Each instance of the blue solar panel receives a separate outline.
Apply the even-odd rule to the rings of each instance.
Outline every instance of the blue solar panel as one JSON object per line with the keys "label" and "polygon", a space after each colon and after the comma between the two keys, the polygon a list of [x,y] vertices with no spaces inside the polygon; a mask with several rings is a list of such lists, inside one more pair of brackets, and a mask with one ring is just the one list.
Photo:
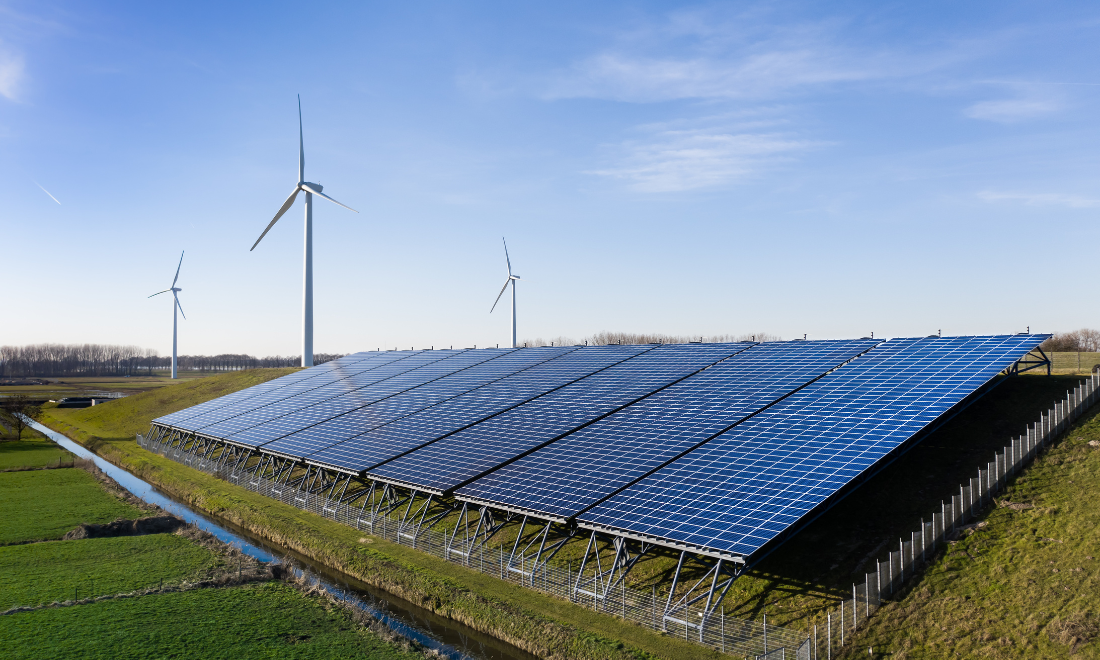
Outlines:
{"label": "blue solar panel", "polygon": [[433,491],[447,492],[500,465],[656,391],[703,368],[749,347],[749,343],[730,344],[677,344],[660,346],[441,440],[416,450],[369,471],[369,476]]}
{"label": "blue solar panel", "polygon": [[891,340],[668,465],[578,517],[582,527],[605,529],[743,556],[752,555],[797,522],[809,520],[828,499],[858,476],[874,472],[877,463],[1038,345],[1047,336],[1015,335],[988,337],[929,338]]}
{"label": "blue solar panel", "polygon": [[419,353],[275,402],[200,429],[203,434],[228,440],[241,445],[254,446],[286,434],[270,428],[275,434],[247,434],[248,430],[263,424],[278,425],[305,408],[337,400],[352,408],[370,403],[390,394],[419,385],[442,374],[469,364],[469,354],[477,355],[477,351],[449,350],[434,350]]}
{"label": "blue solar panel", "polygon": [[775,342],[756,345],[501,468],[456,491],[456,497],[565,520],[740,421],[881,342],[872,340]]}
{"label": "blue solar panel", "polygon": [[[265,452],[278,453],[285,456],[304,457],[383,425],[426,409],[523,370],[573,351],[577,347],[542,347],[516,350],[481,349],[477,353],[492,353],[499,356],[449,375],[411,390],[393,396],[369,405],[298,430],[262,446]],[[296,419],[303,417],[295,414]]]}
{"label": "blue solar panel", "polygon": [[293,382],[283,387],[260,394],[176,423],[174,427],[186,430],[195,431],[230,418],[285,399],[298,396],[306,392],[359,375],[418,354],[423,351],[393,351],[366,360],[324,371],[320,370],[310,377]]}
{"label": "blue solar panel", "polygon": [[252,397],[272,391],[293,383],[325,373],[337,368],[370,359],[383,354],[376,352],[361,352],[321,364],[311,368],[305,369],[220,397],[199,404],[153,420],[156,423],[171,426],[176,423]]}
{"label": "blue solar panel", "polygon": [[370,431],[311,455],[308,460],[314,463],[361,471],[476,423],[643,352],[654,349],[652,345],[638,346],[613,345],[578,348],[562,356],[540,364],[417,413]]}
{"label": "blue solar panel", "polygon": [[[226,438],[233,442],[256,446],[271,442],[290,434],[343,415],[370,407],[375,403],[426,387],[446,377],[507,354],[516,349],[455,350],[452,356],[417,367],[373,384],[317,402],[317,397],[309,397],[300,401],[289,401],[268,412],[267,408],[247,415],[252,416],[263,413],[269,420],[245,430],[231,434]],[[285,410],[293,408],[290,412],[277,416],[280,406]]]}

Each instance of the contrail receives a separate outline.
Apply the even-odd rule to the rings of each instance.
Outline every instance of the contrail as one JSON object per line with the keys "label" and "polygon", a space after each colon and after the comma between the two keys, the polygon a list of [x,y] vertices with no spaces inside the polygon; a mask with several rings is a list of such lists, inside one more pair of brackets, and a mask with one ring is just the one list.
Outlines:
{"label": "contrail", "polygon": [[61,205],[61,202],[54,197],[51,193],[42,186],[35,181],[36,185],[46,193],[52,199],[60,205]]}

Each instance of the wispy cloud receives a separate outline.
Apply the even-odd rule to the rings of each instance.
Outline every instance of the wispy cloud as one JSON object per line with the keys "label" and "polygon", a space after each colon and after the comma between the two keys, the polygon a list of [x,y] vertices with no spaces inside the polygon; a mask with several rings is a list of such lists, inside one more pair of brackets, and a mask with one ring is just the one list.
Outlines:
{"label": "wispy cloud", "polygon": [[0,95],[10,100],[16,100],[19,88],[24,78],[24,62],[21,56],[6,49],[0,44]]}
{"label": "wispy cloud", "polygon": [[978,192],[978,198],[988,202],[1016,202],[1031,206],[1059,206],[1071,208],[1100,208],[1100,199],[1080,196],[1056,193],[1010,193],[991,191]]}
{"label": "wispy cloud", "polygon": [[983,101],[972,105],[965,109],[965,114],[971,118],[1002,123],[1014,123],[1054,113],[1062,108],[1063,104],[1057,100],[1050,98],[1043,99],[1037,98],[1018,98],[1010,99]]}
{"label": "wispy cloud", "polygon": [[624,181],[630,188],[640,192],[653,193],[678,192],[727,186],[742,182],[793,159],[799,153],[825,143],[800,139],[783,133],[733,132],[719,128],[669,129],[657,126],[652,128],[643,139],[630,140],[615,147],[617,164],[587,173]]}

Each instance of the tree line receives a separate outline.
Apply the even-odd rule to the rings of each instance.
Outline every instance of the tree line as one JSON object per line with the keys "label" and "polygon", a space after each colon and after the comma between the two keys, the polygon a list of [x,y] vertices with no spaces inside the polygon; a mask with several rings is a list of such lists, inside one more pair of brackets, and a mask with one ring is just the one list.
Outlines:
{"label": "tree line", "polygon": [[1052,337],[1044,342],[1041,347],[1046,353],[1057,352],[1100,352],[1100,331],[1086,328],[1070,332],[1060,333],[1054,333]]}
{"label": "tree line", "polygon": [[[37,377],[122,376],[150,375],[157,370],[170,369],[171,356],[160,356],[156,350],[129,345],[87,344],[53,344],[45,343],[22,346],[0,346],[0,378]],[[177,369],[185,371],[216,372],[258,368],[290,367],[300,366],[300,356],[269,356],[260,358],[244,354],[188,355],[178,356]],[[314,364],[319,364],[343,356],[340,354],[314,354]]]}
{"label": "tree line", "polygon": [[585,337],[580,340],[562,336],[554,337],[548,340],[541,338],[530,339],[520,342],[521,346],[535,347],[552,345],[556,346],[581,344],[590,345],[629,344],[674,344],[695,342],[712,343],[750,341],[762,342],[781,341],[781,336],[763,332],[734,335],[730,334],[716,335],[673,335],[654,333],[600,332]]}

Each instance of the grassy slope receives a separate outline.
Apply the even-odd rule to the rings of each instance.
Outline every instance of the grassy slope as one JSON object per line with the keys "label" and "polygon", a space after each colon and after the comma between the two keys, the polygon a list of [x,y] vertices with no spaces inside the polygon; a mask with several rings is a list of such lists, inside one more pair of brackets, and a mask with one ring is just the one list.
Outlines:
{"label": "grassy slope", "polygon": [[0,473],[0,545],[31,541],[58,539],[81,523],[105,523],[120,518],[139,518],[144,512],[125,503],[103,490],[97,480],[83,469],[58,469]]}
{"label": "grassy slope", "polygon": [[418,657],[395,649],[368,631],[355,628],[343,612],[334,611],[314,599],[304,598],[291,588],[273,582],[234,588],[208,589],[105,601],[73,607],[48,609],[0,617],[0,635],[7,659],[80,658],[112,660],[175,657],[214,659],[265,658],[350,658],[393,659]]}
{"label": "grassy slope", "polygon": [[993,658],[1100,658],[1100,509],[1096,505],[1100,498],[1100,409],[1095,411],[1027,469],[1009,487],[1002,500],[1026,505],[1032,508],[997,507],[984,518],[987,525],[943,551],[900,601],[886,605],[854,642],[848,657],[865,657],[867,647],[873,645],[879,657],[908,658],[976,657]]}
{"label": "grassy slope", "polygon": [[[152,483],[200,508],[439,614],[454,619],[541,656],[589,658],[621,658],[651,655],[669,658],[718,657],[696,645],[668,637],[564,601],[524,589],[415,550],[374,537],[369,545],[360,543],[361,532],[283,504],[142,450],[133,441],[134,433],[146,431],[152,418],[258,382],[276,369],[223,375],[138,395],[86,409],[49,409],[42,421]],[[629,639],[631,647],[624,647],[617,639]]]}
{"label": "grassy slope", "polygon": [[73,455],[56,444],[44,438],[29,439],[25,436],[21,441],[8,441],[0,442],[0,471],[16,468],[56,465],[61,461],[67,464],[73,459]]}
{"label": "grassy slope", "polygon": [[217,557],[208,550],[174,534],[155,534],[143,536],[86,539],[25,544],[0,548],[0,608],[37,605],[74,598],[78,588],[80,597],[128,592],[158,585],[162,581],[171,584],[195,575],[203,569],[214,565]]}

